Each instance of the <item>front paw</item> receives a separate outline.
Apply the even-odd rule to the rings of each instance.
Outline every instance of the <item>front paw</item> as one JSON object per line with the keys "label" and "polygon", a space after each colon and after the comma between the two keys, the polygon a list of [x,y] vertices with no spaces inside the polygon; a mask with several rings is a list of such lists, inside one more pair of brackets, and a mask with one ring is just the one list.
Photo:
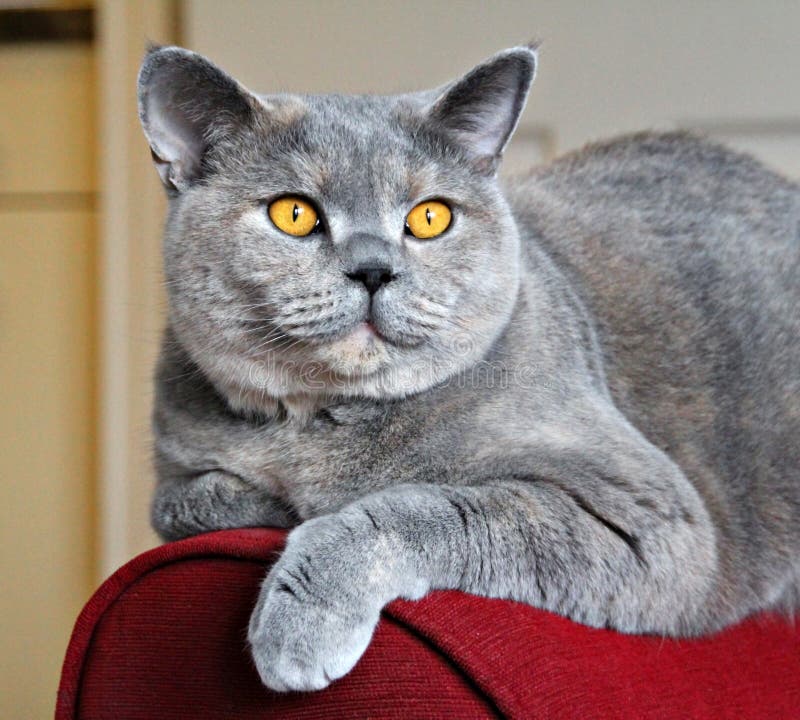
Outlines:
{"label": "front paw", "polygon": [[234,528],[264,526],[289,527],[297,522],[286,506],[262,488],[239,477],[222,471],[210,471],[191,478],[164,480],[157,486],[151,507],[151,521],[154,528],[164,540],[172,541],[210,531]]}
{"label": "front paw", "polygon": [[292,534],[283,555],[270,572],[261,590],[258,602],[251,618],[248,635],[256,667],[264,684],[277,691],[308,691],[322,689],[351,670],[366,649],[378,621],[382,602],[359,584],[357,574],[353,574],[349,566],[358,556],[349,554],[350,548],[336,547],[335,534],[324,526],[333,524],[327,517],[305,523]]}

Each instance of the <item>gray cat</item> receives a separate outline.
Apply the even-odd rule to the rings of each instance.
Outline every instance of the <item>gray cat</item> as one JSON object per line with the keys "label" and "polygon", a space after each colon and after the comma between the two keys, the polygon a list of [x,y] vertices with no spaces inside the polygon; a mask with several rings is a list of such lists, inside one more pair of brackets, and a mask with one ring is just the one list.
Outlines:
{"label": "gray cat", "polygon": [[536,64],[535,49],[520,46],[499,53],[451,84],[431,91],[395,96],[254,95],[200,55],[169,46],[148,52],[139,80],[140,117],[170,201],[164,248],[170,312],[157,376],[156,457],[159,479],[152,510],[153,525],[164,539],[241,526],[296,526],[262,588],[248,634],[262,682],[277,690],[318,690],[348,672],[366,649],[384,604],[444,587],[529,603],[587,624],[628,632],[690,635],[712,631],[762,608],[795,608],[800,589],[800,188],[747,157],[684,134],[640,134],[588,147],[501,187],[495,171],[527,99]]}

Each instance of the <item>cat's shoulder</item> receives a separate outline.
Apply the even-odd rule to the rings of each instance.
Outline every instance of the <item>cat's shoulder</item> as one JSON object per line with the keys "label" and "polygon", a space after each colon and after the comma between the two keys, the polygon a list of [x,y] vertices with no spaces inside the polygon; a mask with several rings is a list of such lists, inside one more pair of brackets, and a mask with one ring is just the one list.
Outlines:
{"label": "cat's shoulder", "polygon": [[588,171],[604,168],[608,172],[667,167],[673,172],[702,168],[708,172],[716,172],[730,175],[732,169],[744,172],[766,172],[775,174],[749,154],[735,150],[720,142],[688,130],[671,131],[644,131],[590,143],[579,149],[568,153],[554,160],[550,165],[534,170],[540,174]]}
{"label": "cat's shoulder", "polygon": [[509,194],[516,209],[549,197],[574,208],[646,209],[648,214],[661,212],[670,216],[678,209],[709,207],[708,202],[720,213],[742,213],[742,201],[750,208],[778,211],[784,214],[788,207],[796,208],[800,202],[800,185],[772,170],[751,155],[736,150],[716,141],[688,131],[655,132],[647,131],[618,137],[586,145],[509,182]]}
{"label": "cat's shoulder", "polygon": [[585,185],[634,184],[641,188],[654,184],[661,185],[668,181],[685,186],[685,182],[702,183],[748,184],[751,189],[779,187],[796,192],[800,186],[770,169],[751,155],[731,148],[720,142],[690,131],[680,130],[663,132],[649,131],[639,132],[592,143],[557,158],[549,164],[533,169],[527,179],[532,182],[557,183],[561,181]]}

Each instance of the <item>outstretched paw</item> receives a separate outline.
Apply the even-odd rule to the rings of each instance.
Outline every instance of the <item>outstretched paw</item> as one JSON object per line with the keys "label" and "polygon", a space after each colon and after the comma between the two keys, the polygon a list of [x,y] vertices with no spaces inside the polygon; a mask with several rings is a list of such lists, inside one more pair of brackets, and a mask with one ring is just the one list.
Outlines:
{"label": "outstretched paw", "polygon": [[251,618],[248,635],[256,667],[264,684],[277,691],[308,691],[322,689],[351,670],[366,649],[379,619],[381,602],[369,602],[361,593],[343,591],[342,578],[335,561],[330,562],[298,537],[292,537],[284,554],[269,574],[261,590],[258,602]]}

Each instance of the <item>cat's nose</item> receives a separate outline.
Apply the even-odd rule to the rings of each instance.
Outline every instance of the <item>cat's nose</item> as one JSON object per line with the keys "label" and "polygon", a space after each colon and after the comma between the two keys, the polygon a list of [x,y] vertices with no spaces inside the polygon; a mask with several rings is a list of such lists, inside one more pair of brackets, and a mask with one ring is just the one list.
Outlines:
{"label": "cat's nose", "polygon": [[384,285],[395,279],[396,275],[388,267],[381,265],[365,265],[358,267],[350,272],[346,273],[347,277],[357,282],[361,282],[372,296]]}

